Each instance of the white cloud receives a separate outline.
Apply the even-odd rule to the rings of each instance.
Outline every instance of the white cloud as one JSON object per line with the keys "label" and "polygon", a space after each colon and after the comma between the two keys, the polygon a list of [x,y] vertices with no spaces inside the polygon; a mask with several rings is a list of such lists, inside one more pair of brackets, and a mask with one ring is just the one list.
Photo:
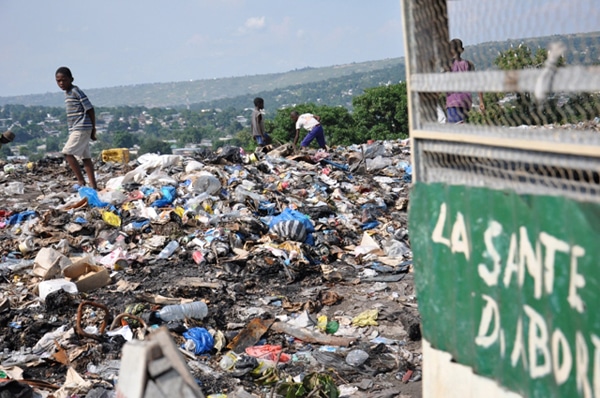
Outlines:
{"label": "white cloud", "polygon": [[252,17],[247,19],[244,25],[245,28],[250,29],[262,29],[265,25],[265,18],[266,17],[263,16],[259,17]]}

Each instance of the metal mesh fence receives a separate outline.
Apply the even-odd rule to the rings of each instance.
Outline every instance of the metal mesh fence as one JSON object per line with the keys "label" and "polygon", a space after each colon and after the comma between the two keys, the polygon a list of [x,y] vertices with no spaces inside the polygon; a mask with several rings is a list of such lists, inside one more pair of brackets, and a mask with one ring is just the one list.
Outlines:
{"label": "metal mesh fence", "polygon": [[[413,109],[413,135],[418,164],[416,179],[429,182],[438,181],[510,188],[520,192],[567,194],[588,200],[597,200],[600,151],[600,15],[597,2],[590,0],[556,1],[552,0],[492,1],[458,0],[403,0],[403,12],[407,15],[408,78]],[[458,141],[466,144],[452,144]]]}
{"label": "metal mesh fence", "polygon": [[422,177],[425,181],[443,182],[454,185],[491,186],[497,189],[509,189],[521,194],[552,194],[559,192],[564,196],[583,201],[597,201],[600,196],[600,163],[594,157],[588,157],[539,152],[532,153],[525,150],[483,147],[475,145],[453,144],[442,142],[429,141],[420,146],[420,159],[424,165]]}

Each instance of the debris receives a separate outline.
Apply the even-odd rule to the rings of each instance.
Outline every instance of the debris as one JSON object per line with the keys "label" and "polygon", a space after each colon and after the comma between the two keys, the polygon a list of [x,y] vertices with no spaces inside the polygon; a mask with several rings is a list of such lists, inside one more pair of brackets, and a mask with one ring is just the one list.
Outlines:
{"label": "debris", "polygon": [[316,343],[325,345],[342,346],[349,346],[357,339],[343,337],[333,336],[313,331],[303,328],[297,328],[282,322],[276,322],[271,326],[271,330],[281,333],[285,333],[307,343]]}
{"label": "debris", "polygon": [[226,347],[238,354],[257,343],[263,335],[269,328],[272,324],[274,320],[263,320],[259,318],[253,318],[242,331],[235,336]]}
{"label": "debris", "polygon": [[187,351],[193,352],[197,355],[211,351],[214,346],[214,340],[211,334],[204,328],[195,327],[190,329],[189,329],[182,334],[186,341],[183,346]]}
{"label": "debris", "polygon": [[282,393],[297,397],[336,396],[353,393],[374,396],[401,391],[408,370],[414,371],[407,382],[419,384],[421,360],[420,323],[412,276],[412,256],[406,224],[410,175],[410,148],[405,141],[389,141],[294,154],[290,145],[270,146],[251,154],[233,146],[200,151],[193,157],[149,154],[133,159],[124,150],[106,154],[95,166],[101,191],[83,187],[73,193],[70,174],[62,158],[45,157],[32,167],[0,163],[0,182],[11,191],[0,206],[0,304],[2,368],[10,380],[21,382],[27,373],[27,383],[47,395],[105,397],[122,396],[212,396],[243,397]]}
{"label": "debris", "polygon": [[182,320],[186,318],[203,319],[208,313],[207,304],[201,301],[195,301],[197,302],[167,305],[160,309],[157,314],[160,319],[166,322],[177,320]]}
{"label": "debris", "polygon": [[345,359],[346,363],[352,366],[357,367],[361,365],[369,358],[369,354],[366,352],[360,349],[354,349],[347,354]]}
{"label": "debris", "polygon": [[80,292],[89,292],[107,285],[111,282],[110,277],[106,268],[92,264],[93,260],[89,257],[85,257],[75,262],[74,262],[63,269],[63,275],[73,281]]}
{"label": "debris", "polygon": [[117,395],[130,398],[157,397],[195,397],[204,398],[203,394],[190,373],[183,358],[172,341],[166,329],[162,328],[149,336],[149,340],[141,341],[135,340],[126,344],[123,348],[121,367],[119,374],[119,382],[117,386]]}

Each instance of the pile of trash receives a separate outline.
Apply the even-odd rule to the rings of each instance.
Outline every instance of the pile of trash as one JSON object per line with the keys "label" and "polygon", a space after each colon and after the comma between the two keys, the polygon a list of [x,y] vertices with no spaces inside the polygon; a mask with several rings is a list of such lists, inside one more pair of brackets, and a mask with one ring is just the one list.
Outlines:
{"label": "pile of trash", "polygon": [[128,163],[96,161],[96,168],[100,191],[85,187],[73,190],[73,177],[63,159],[47,157],[28,166],[2,165],[0,183],[5,193],[0,208],[0,330],[0,390],[23,396],[57,397],[176,396],[240,397],[274,396],[297,397],[420,397],[421,357],[420,328],[412,274],[412,259],[407,230],[407,205],[412,172],[407,139],[320,150],[294,151],[290,144],[246,154],[242,148],[230,146],[189,156],[146,154]]}

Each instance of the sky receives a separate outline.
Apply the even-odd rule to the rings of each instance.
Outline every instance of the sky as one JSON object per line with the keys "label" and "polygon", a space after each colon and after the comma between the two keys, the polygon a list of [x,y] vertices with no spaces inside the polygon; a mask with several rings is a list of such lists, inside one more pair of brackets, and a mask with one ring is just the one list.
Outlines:
{"label": "sky", "polygon": [[[60,91],[54,80],[54,73],[59,66],[68,66],[72,71],[77,85],[84,89],[229,77],[284,72],[307,67],[319,67],[400,57],[404,56],[404,48],[400,0],[303,0],[294,2],[286,0],[106,0],[99,2],[80,0],[0,0],[0,96],[35,94]],[[449,3],[450,36],[462,38],[465,45],[488,41],[562,33],[600,31],[600,11],[595,0],[455,0]]]}

